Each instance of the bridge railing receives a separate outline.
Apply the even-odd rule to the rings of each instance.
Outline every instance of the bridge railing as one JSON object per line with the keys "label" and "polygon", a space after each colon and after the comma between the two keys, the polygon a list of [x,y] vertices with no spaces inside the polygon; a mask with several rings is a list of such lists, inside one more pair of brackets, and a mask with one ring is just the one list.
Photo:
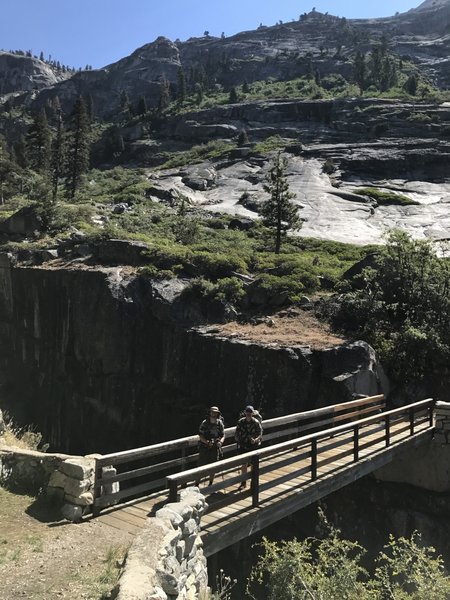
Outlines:
{"label": "bridge railing", "polygon": [[[166,488],[166,477],[171,474],[186,470],[198,462],[198,434],[175,440],[130,450],[104,455],[96,459],[93,513],[97,514],[103,508],[129,499],[147,495]],[[364,416],[380,413],[385,407],[384,394],[352,401],[266,420],[263,422],[265,446],[298,437],[302,434],[323,429],[332,425],[356,420]],[[225,459],[235,453],[236,445],[234,438],[235,426],[225,429],[225,443],[222,451]],[[119,491],[112,491],[114,482],[121,486]],[[104,471],[104,467],[114,467],[116,473],[111,475],[111,468]]]}
{"label": "bridge railing", "polygon": [[[250,490],[241,495],[252,495],[252,506],[258,506],[261,492],[303,476],[305,484],[358,461],[369,454],[371,449],[375,452],[380,450],[380,442],[385,449],[392,444],[433,429],[433,399],[428,399],[376,415],[369,416],[356,421],[304,436],[198,468],[167,476],[170,502],[176,501],[179,489],[192,482],[207,477],[222,475],[222,481],[208,487],[208,494],[221,492],[250,479]],[[222,505],[237,502],[239,494],[234,493],[227,496]],[[251,473],[239,473],[243,466],[251,464]],[[262,476],[270,472],[275,473],[274,478],[264,481]],[[218,503],[213,504],[217,509]]]}

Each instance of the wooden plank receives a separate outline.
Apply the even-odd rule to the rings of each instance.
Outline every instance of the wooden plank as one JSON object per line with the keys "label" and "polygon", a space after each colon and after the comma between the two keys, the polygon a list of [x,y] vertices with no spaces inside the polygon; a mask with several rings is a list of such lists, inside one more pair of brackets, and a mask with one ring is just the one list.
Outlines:
{"label": "wooden plank", "polygon": [[185,459],[180,458],[140,468],[110,476],[104,477],[99,477],[97,480],[97,485],[110,484],[114,482],[120,482],[141,477],[164,470],[166,470],[177,466],[181,466],[183,462],[186,463],[194,462],[198,459],[198,455],[194,455],[183,458]]}
{"label": "wooden plank", "polygon": [[[167,477],[167,480],[181,483],[189,480],[192,475],[201,474],[207,474],[219,472],[225,465],[229,467],[242,464],[246,460],[241,457],[245,456],[249,460],[254,457],[259,456],[260,459],[276,452],[289,449],[314,439],[319,439],[340,433],[352,429],[355,425],[364,426],[379,420],[379,415],[375,415],[352,423],[335,427],[319,433],[312,434],[293,440],[250,452],[235,458],[227,459],[218,463],[214,463],[214,466],[208,466],[197,469],[192,469],[183,473]],[[417,408],[431,403],[431,400],[424,400],[413,404],[386,412],[384,415],[397,415],[404,414],[413,406]]]}
{"label": "wooden plank", "polygon": [[118,492],[101,496],[95,499],[94,505],[100,507],[109,505],[113,502],[117,501],[123,498],[126,498],[164,486],[166,481],[165,479],[160,479],[160,480],[149,482],[121,490]]}
{"label": "wooden plank", "polygon": [[128,533],[135,535],[141,531],[141,527],[130,523],[125,522],[120,519],[115,518],[113,515],[108,514],[98,517],[99,522],[119,530],[128,532]]}
{"label": "wooden plank", "polygon": [[113,516],[117,519],[125,523],[137,526],[142,528],[146,522],[146,518],[140,517],[142,516],[137,516],[129,512],[128,513],[128,508],[117,511],[118,512],[112,513],[107,516]]}
{"label": "wooden plank", "polygon": [[[115,465],[136,460],[140,458],[155,456],[163,453],[168,452],[195,447],[198,443],[198,434],[175,440],[161,443],[130,450],[104,455],[97,459],[97,466]],[[290,423],[303,418],[314,418],[329,413],[336,412],[357,406],[362,406],[369,403],[383,399],[384,395],[381,395],[329,406],[313,410],[263,421],[264,429],[266,430],[284,423]],[[226,437],[230,437],[234,435],[235,427],[230,427],[225,430]]]}
{"label": "wooden plank", "polygon": [[129,506],[121,510],[127,513],[131,514],[137,517],[138,517],[144,521],[146,521],[149,516],[151,511],[144,509],[139,508],[137,507]]}
{"label": "wooden plank", "polygon": [[256,514],[247,515],[229,526],[223,527],[217,535],[203,535],[205,555],[208,557],[222,549],[239,541],[313,502],[384,465],[391,461],[398,452],[419,445],[428,439],[428,432],[414,435],[407,440],[383,450],[377,454],[362,460],[348,468],[337,477],[332,476],[309,485],[308,490],[304,489],[300,492],[293,493],[290,497],[267,508],[259,508]]}

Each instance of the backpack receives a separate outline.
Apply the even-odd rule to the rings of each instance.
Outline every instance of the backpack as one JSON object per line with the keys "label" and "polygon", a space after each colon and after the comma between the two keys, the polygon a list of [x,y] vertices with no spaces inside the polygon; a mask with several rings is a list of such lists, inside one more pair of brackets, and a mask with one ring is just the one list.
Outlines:
{"label": "backpack", "polygon": [[[261,426],[261,430],[263,431],[263,423],[262,425],[263,419],[261,413],[257,410],[255,410],[252,416],[259,421],[259,422]],[[240,418],[241,418],[245,417],[246,413],[243,410],[240,414]]]}

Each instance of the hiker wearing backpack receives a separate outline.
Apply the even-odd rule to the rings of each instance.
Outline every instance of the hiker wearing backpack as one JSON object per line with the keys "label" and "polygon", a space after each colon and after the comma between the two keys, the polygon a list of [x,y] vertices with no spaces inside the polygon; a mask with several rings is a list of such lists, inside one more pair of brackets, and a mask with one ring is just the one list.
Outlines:
{"label": "hiker wearing backpack", "polygon": [[[217,461],[222,458],[222,451],[221,449],[225,439],[224,425],[219,408],[213,405],[208,411],[207,415],[200,425],[199,430],[199,447],[198,445],[199,454],[198,467],[203,466]],[[209,487],[213,484],[214,478],[214,474],[209,477]],[[200,480],[196,480],[196,485],[200,485]]]}
{"label": "hiker wearing backpack", "polygon": [[[245,416],[239,419],[235,432],[235,437],[238,448],[238,453],[245,453],[257,449],[261,445],[263,431],[261,422],[262,420],[261,415],[250,404],[245,409]],[[242,476],[247,474],[248,464],[243,464],[241,471]],[[242,481],[238,489],[241,490],[246,488],[248,482]]]}

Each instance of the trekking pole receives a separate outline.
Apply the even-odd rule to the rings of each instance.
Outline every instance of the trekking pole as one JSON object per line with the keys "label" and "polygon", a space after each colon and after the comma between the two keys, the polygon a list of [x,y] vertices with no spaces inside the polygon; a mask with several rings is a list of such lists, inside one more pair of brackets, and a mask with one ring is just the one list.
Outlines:
{"label": "trekking pole", "polygon": [[[218,449],[219,459],[219,460],[223,460],[224,456],[222,446],[221,444]],[[224,481],[224,474],[222,470],[222,481]]]}

